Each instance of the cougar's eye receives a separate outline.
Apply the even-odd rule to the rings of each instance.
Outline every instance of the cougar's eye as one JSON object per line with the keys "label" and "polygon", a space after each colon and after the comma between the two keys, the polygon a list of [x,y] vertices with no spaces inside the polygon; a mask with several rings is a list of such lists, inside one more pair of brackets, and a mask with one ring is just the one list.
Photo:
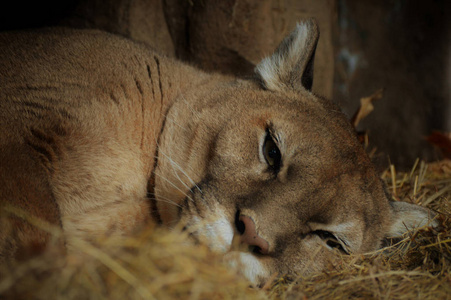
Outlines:
{"label": "cougar's eye", "polygon": [[331,233],[327,231],[321,230],[317,230],[311,233],[318,235],[321,239],[323,239],[324,240],[328,247],[333,248],[337,249],[341,252],[345,254],[349,254],[337,238]]}
{"label": "cougar's eye", "polygon": [[274,172],[278,172],[280,168],[281,160],[281,153],[279,149],[273,139],[268,129],[266,135],[265,140],[263,146],[263,155],[267,163],[274,171]]}

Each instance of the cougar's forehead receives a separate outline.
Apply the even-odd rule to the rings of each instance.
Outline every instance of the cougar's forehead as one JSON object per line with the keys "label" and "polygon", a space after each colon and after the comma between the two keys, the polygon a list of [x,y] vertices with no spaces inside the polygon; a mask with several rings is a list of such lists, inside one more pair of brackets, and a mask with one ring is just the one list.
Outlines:
{"label": "cougar's forehead", "polygon": [[[267,91],[260,89],[256,89],[249,88],[245,89],[237,89],[229,93],[225,93],[231,113],[231,117],[241,118],[245,115],[258,116],[261,120],[278,121],[288,129],[286,133],[297,131],[309,132],[313,133],[318,132],[327,133],[336,130],[343,130],[349,134],[351,127],[349,123],[336,105],[317,96],[306,91],[292,92],[294,91],[278,92]],[[225,101],[223,97],[221,101]]]}

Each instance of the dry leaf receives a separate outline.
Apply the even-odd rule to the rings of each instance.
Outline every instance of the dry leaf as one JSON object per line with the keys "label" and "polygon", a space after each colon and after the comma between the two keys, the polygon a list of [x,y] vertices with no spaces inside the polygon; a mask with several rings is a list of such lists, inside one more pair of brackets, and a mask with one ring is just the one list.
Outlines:
{"label": "dry leaf", "polygon": [[351,119],[351,124],[356,128],[358,124],[374,110],[374,107],[372,103],[374,100],[378,100],[382,98],[383,96],[383,89],[379,89],[369,97],[364,97],[360,99],[360,107]]}

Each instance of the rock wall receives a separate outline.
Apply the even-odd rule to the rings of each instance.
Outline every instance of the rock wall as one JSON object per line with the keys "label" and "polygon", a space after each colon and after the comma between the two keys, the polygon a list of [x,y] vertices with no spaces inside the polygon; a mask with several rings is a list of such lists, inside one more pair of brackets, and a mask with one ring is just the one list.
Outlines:
{"label": "rock wall", "polygon": [[[270,54],[286,34],[302,19],[313,17],[317,19],[321,32],[315,63],[314,92],[338,102],[349,117],[356,111],[360,98],[369,95],[380,88],[384,88],[384,97],[375,104],[376,110],[360,124],[360,128],[369,130],[370,145],[378,148],[380,165],[387,166],[387,157],[398,166],[410,167],[417,157],[432,160],[440,157],[424,139],[434,130],[451,131],[451,109],[450,88],[451,84],[450,17],[450,1],[444,0],[367,0],[363,1],[341,0],[129,0],[90,0],[40,1],[32,4],[19,0],[12,3],[2,3],[0,9],[0,29],[5,30],[55,25],[85,28],[97,28],[123,35],[150,45],[158,51],[181,59],[206,70],[248,76],[252,73],[254,66],[265,56]],[[24,9],[34,11],[32,15],[23,13]]]}

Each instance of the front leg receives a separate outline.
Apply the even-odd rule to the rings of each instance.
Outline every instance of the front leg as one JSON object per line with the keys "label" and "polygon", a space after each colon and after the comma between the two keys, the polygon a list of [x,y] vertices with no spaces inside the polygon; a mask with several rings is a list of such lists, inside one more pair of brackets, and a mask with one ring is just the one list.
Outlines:
{"label": "front leg", "polygon": [[135,198],[132,194],[130,197],[106,203],[102,206],[89,209],[79,213],[66,215],[62,217],[63,227],[69,251],[74,250],[77,239],[95,241],[96,239],[112,235],[121,236],[130,234],[144,227],[150,221],[150,211],[149,202],[146,197],[141,197]]}
{"label": "front leg", "polygon": [[62,224],[68,247],[72,247],[75,239],[94,240],[99,237],[111,235],[126,235],[150,221],[150,203],[147,197],[147,188],[149,177],[148,164],[143,161],[140,150],[135,147],[122,145],[113,138],[109,138],[99,143],[87,143],[90,147],[78,147],[81,143],[77,140],[70,154],[63,157],[60,162],[52,179],[55,197],[60,207]]}

